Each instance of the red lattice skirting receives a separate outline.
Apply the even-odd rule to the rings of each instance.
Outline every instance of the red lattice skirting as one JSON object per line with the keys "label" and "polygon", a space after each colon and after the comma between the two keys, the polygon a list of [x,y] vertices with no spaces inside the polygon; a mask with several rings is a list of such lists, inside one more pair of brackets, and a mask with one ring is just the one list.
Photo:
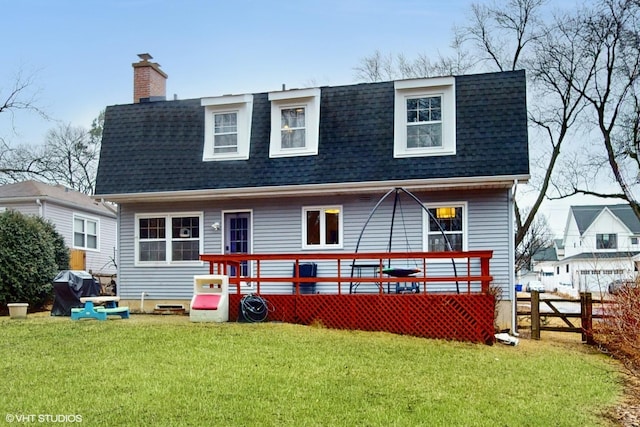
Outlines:
{"label": "red lattice skirting", "polygon": [[[269,314],[267,320],[308,325],[317,322],[329,328],[388,332],[423,337],[487,343],[494,344],[494,319],[495,301],[493,296],[484,294],[459,294],[435,295],[431,294],[369,295],[333,295],[315,294],[313,295],[260,295],[267,301],[272,310]],[[229,294],[229,319],[233,321],[239,318],[239,304],[243,295]]]}

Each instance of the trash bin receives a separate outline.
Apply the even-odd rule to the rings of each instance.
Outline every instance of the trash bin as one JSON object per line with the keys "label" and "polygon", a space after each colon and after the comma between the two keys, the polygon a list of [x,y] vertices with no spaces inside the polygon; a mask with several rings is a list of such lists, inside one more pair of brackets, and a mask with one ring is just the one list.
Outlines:
{"label": "trash bin", "polygon": [[[299,277],[304,278],[317,277],[317,263],[300,263],[299,266]],[[300,290],[300,294],[316,294],[316,282],[300,282],[299,285]],[[295,262],[293,266],[293,272],[292,274],[295,278],[296,268]],[[295,295],[296,289],[296,281],[293,284],[293,292]]]}
{"label": "trash bin", "polygon": [[516,292],[522,292],[522,284],[516,284],[515,287]]}

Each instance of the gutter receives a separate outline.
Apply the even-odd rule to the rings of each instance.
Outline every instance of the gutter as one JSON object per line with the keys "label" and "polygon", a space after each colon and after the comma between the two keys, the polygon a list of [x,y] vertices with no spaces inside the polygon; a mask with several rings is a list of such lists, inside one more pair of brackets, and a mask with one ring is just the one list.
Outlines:
{"label": "gutter", "polygon": [[107,200],[118,203],[129,202],[190,201],[218,199],[241,199],[260,198],[293,197],[319,195],[334,195],[372,193],[385,192],[394,187],[401,187],[411,191],[434,191],[464,189],[471,189],[512,188],[514,181],[525,182],[529,180],[529,175],[519,175],[517,176],[493,176],[465,178],[424,179],[342,183],[293,185],[279,186],[211,189],[129,193],[97,194],[92,197],[98,200]]}
{"label": "gutter", "polygon": [[[518,336],[517,325],[517,294],[515,290],[515,276],[515,237],[510,238],[509,251],[509,269],[510,273],[509,278],[509,294],[512,295],[512,323],[511,327],[512,335]],[[510,213],[509,217],[514,219],[515,211],[515,197],[519,180],[514,179],[512,189],[510,193],[509,207]],[[515,236],[514,221],[509,221],[509,236]]]}

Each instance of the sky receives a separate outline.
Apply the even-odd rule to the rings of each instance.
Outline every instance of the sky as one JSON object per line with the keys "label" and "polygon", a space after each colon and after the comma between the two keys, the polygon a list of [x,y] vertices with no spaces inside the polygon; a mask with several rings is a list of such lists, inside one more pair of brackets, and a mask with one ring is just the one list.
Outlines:
{"label": "sky", "polygon": [[[1,19],[4,36],[0,38],[0,98],[5,99],[19,74],[30,80],[28,95],[52,118],[47,121],[32,113],[0,114],[0,137],[13,143],[37,145],[44,142],[47,131],[63,123],[89,128],[92,121],[106,106],[131,103],[133,95],[133,63],[139,60],[137,54],[149,53],[167,75],[167,99],[184,99],[279,90],[284,83],[289,88],[358,83],[354,69],[361,59],[379,50],[384,53],[405,55],[410,58],[423,53],[435,58],[439,53],[447,54],[454,25],[464,25],[472,0],[300,0],[296,2],[276,0],[102,0],[0,0]],[[568,212],[568,205],[583,202],[572,200],[543,204],[543,211],[549,218],[554,234],[561,234]],[[584,202],[604,204],[602,200]]]}

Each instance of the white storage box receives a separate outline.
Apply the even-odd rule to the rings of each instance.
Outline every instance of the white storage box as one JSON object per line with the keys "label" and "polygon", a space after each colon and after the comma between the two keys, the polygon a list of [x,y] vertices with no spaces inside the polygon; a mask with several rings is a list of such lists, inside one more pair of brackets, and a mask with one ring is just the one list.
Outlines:
{"label": "white storage box", "polygon": [[190,312],[190,320],[193,322],[227,322],[229,317],[228,278],[228,276],[222,275],[196,275],[194,278],[194,294],[191,301]]}

